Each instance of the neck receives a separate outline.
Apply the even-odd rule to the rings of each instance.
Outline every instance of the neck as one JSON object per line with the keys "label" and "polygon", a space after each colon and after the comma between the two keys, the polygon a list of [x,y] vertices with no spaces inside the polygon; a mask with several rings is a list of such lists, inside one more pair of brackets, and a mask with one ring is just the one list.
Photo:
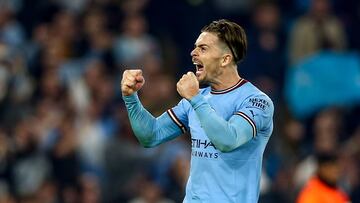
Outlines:
{"label": "neck", "polygon": [[213,90],[223,90],[233,86],[234,85],[241,79],[237,71],[237,66],[233,67],[224,68],[223,72],[214,80],[216,81],[211,82],[210,85]]}
{"label": "neck", "polygon": [[332,188],[336,188],[337,186],[336,182],[334,182],[330,181],[320,174],[318,172],[317,176],[321,182],[328,186],[328,187]]}

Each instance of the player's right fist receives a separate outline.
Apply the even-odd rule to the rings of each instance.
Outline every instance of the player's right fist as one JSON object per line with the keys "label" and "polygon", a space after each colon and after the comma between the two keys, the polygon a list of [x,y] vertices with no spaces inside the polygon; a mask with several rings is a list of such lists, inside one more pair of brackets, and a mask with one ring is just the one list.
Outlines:
{"label": "player's right fist", "polygon": [[145,81],[145,80],[142,74],[142,70],[138,69],[134,69],[132,70],[126,70],[123,72],[123,76],[121,82],[121,87],[122,95],[126,96],[130,96],[131,95],[140,89],[144,85]]}

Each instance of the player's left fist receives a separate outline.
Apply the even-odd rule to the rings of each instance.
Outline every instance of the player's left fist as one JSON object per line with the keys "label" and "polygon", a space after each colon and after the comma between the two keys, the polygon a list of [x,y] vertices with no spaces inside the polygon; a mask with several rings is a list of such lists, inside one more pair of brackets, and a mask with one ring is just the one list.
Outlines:
{"label": "player's left fist", "polygon": [[198,94],[199,88],[199,83],[197,79],[197,78],[193,72],[188,72],[188,73],[183,75],[181,79],[178,81],[177,86],[177,90],[180,95],[181,96],[186,99],[189,100],[194,96]]}

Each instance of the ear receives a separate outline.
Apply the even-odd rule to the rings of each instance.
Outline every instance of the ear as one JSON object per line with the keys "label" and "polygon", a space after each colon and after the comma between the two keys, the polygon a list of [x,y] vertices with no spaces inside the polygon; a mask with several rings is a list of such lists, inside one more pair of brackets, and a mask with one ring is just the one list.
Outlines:
{"label": "ear", "polygon": [[232,55],[230,54],[224,54],[222,58],[221,64],[222,66],[226,66],[230,64],[232,60]]}

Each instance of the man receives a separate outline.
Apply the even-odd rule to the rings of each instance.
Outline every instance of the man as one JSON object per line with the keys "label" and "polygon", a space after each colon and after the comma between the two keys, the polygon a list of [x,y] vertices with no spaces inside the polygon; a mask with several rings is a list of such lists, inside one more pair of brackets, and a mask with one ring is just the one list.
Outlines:
{"label": "man", "polygon": [[289,61],[291,65],[295,65],[301,62],[306,58],[315,54],[322,50],[331,50],[340,51],[345,50],[346,46],[347,38],[345,27],[341,20],[334,14],[331,8],[331,0],[310,0],[309,3],[308,11],[303,15],[294,20],[292,29],[291,29],[289,37]]}
{"label": "man", "polygon": [[297,203],[349,203],[350,201],[347,195],[341,189],[337,187],[337,183],[339,179],[340,175],[340,168],[337,155],[333,153],[322,153],[317,155],[317,159],[318,167],[316,175],[310,179],[300,193],[297,199]]}
{"label": "man", "polygon": [[[184,202],[226,203],[230,202],[253,203],[258,201],[259,193],[259,186],[263,153],[273,129],[273,114],[274,108],[270,98],[246,80],[240,77],[237,71],[237,63],[243,59],[246,53],[247,44],[244,30],[236,23],[225,20],[219,20],[211,23],[203,28],[195,44],[195,48],[191,53],[192,60],[196,68],[196,75],[190,71],[177,82],[177,91],[183,98],[177,105],[160,116],[155,118],[143,108],[136,93],[143,85],[145,81],[140,70],[125,70],[121,84],[123,97],[134,133],[142,145],[146,147],[153,147],[172,139],[187,131],[191,132],[192,146],[192,152],[190,174],[187,184]],[[209,85],[203,89],[199,89],[199,83]]]}

